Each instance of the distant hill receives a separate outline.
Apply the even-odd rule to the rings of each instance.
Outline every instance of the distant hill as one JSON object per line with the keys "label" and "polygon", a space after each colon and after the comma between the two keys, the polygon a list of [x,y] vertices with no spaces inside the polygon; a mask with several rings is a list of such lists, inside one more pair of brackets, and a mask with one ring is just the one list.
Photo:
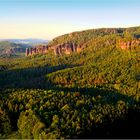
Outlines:
{"label": "distant hill", "polygon": [[42,44],[42,43],[46,44],[48,41],[49,40],[41,39],[32,39],[28,38],[30,39],[26,38],[28,39],[1,39],[0,41],[7,41],[12,43],[21,44],[27,44],[31,45]]}
{"label": "distant hill", "polygon": [[25,53],[26,48],[34,47],[35,46],[41,44],[47,44],[48,40],[38,39],[0,39],[0,56],[13,56],[19,54],[19,55],[23,53]]}
{"label": "distant hill", "polygon": [[27,44],[18,44],[7,41],[1,41],[0,44],[0,56],[13,56],[18,54],[19,53],[25,53],[26,48],[30,48],[31,46]]}

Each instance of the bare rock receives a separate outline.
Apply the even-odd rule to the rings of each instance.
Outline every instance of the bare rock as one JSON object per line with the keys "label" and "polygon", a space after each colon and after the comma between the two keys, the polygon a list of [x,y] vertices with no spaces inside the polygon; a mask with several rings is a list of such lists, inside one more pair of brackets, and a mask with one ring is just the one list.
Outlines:
{"label": "bare rock", "polygon": [[134,40],[126,41],[120,40],[119,43],[119,47],[124,50],[128,50],[136,47],[140,45],[140,40],[138,39],[132,39]]}

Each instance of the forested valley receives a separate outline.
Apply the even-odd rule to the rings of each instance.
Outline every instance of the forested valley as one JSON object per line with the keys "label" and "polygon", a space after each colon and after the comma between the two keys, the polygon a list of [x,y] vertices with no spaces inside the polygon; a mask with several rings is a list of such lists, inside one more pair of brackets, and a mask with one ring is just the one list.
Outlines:
{"label": "forested valley", "polygon": [[60,43],[71,42],[82,46],[80,51],[62,55],[56,55],[52,52],[42,55],[43,54],[38,54],[25,57],[1,57],[0,60],[0,138],[3,139],[19,139],[56,139],[89,138],[140,138],[139,128],[140,124],[140,27],[134,27],[130,28],[108,28],[87,30],[63,35],[56,38],[49,42],[49,45],[56,45]]}

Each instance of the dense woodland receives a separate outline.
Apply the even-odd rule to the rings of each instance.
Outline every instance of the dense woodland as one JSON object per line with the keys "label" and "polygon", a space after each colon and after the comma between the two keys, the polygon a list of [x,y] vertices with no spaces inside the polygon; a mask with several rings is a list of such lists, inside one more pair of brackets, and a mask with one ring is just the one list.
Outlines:
{"label": "dense woodland", "polygon": [[11,57],[0,58],[0,138],[9,138],[38,139],[75,138],[140,138],[139,129],[136,127],[140,125],[140,46],[136,46],[133,48],[126,50],[122,50],[117,43],[120,40],[125,40],[140,39],[140,27],[135,27],[133,28],[103,29],[89,30],[67,34],[56,38],[49,42],[50,45],[54,45],[68,41],[83,45],[82,51],[68,55],[56,56],[51,52],[45,55],[40,54],[26,57],[18,58]]}

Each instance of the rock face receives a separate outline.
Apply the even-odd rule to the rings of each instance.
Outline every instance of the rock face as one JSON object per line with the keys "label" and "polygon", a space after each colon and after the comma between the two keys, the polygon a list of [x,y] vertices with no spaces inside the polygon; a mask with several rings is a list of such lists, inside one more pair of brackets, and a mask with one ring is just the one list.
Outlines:
{"label": "rock face", "polygon": [[9,55],[9,56],[13,54],[14,54],[14,50],[12,49],[8,49],[4,51],[4,54]]}
{"label": "rock face", "polygon": [[33,48],[26,48],[26,52],[25,55],[27,56],[37,54],[45,54],[47,52],[48,48],[48,46],[43,45],[39,45]]}
{"label": "rock face", "polygon": [[77,45],[75,43],[71,43],[67,42],[68,43],[59,44],[55,46],[50,47],[53,49],[55,55],[69,54],[74,53],[72,52],[77,52]]}
{"label": "rock face", "polygon": [[119,43],[118,43],[120,48],[124,50],[126,50],[137,47],[138,46],[140,46],[140,39],[134,39],[130,41],[124,41],[120,40]]}
{"label": "rock face", "polygon": [[49,50],[52,50],[56,56],[57,55],[70,54],[74,52],[79,52],[81,50],[81,46],[79,44],[78,47],[75,43],[71,42],[65,42],[67,43],[60,44],[54,45],[56,46],[41,45],[37,46],[33,48],[26,48],[26,53],[25,55],[27,56],[37,54],[44,54],[48,53]]}

